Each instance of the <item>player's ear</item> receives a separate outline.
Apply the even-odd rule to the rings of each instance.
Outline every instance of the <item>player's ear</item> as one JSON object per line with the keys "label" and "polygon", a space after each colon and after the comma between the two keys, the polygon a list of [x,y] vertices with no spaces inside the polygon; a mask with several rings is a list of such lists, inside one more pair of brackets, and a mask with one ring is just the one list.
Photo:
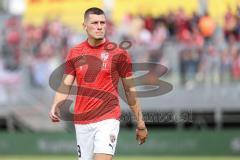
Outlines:
{"label": "player's ear", "polygon": [[83,23],[83,28],[86,32],[87,27],[85,23]]}

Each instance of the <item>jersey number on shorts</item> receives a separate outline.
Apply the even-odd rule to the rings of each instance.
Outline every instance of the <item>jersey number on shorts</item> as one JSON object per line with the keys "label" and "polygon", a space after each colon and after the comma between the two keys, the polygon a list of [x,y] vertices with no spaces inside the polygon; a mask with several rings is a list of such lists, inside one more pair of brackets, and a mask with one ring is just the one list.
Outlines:
{"label": "jersey number on shorts", "polygon": [[81,157],[81,152],[80,145],[77,145],[78,158],[79,157]]}

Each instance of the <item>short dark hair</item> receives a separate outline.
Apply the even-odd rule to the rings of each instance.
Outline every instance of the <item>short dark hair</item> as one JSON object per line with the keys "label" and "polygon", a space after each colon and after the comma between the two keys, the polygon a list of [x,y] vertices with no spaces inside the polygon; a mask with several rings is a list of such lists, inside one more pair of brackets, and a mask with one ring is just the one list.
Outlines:
{"label": "short dark hair", "polygon": [[95,7],[94,7],[87,9],[84,14],[84,19],[85,21],[90,14],[102,15],[103,14],[104,15],[105,14],[103,10],[99,8]]}

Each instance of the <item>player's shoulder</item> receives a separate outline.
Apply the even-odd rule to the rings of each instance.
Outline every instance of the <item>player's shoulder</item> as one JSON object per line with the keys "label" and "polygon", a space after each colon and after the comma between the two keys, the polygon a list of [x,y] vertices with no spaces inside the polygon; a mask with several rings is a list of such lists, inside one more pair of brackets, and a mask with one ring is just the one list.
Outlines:
{"label": "player's shoulder", "polygon": [[112,53],[120,55],[128,55],[129,54],[127,50],[119,45],[119,43],[112,41],[107,41],[104,47],[106,51],[112,52]]}
{"label": "player's shoulder", "polygon": [[68,54],[66,56],[67,59],[70,59],[78,57],[80,55],[81,55],[84,45],[84,42],[80,42],[82,43],[77,44],[69,49]]}
{"label": "player's shoulder", "polygon": [[70,49],[71,53],[72,52],[78,53],[82,51],[85,46],[86,48],[86,42],[84,41],[80,43],[78,44],[77,44]]}

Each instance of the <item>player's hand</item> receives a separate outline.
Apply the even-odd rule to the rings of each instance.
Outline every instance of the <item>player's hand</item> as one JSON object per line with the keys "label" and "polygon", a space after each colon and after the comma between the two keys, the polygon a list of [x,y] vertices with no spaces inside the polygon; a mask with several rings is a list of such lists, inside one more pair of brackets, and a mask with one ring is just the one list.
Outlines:
{"label": "player's hand", "polygon": [[136,139],[139,143],[139,145],[143,144],[146,140],[148,136],[148,132],[146,127],[144,128],[136,128]]}
{"label": "player's hand", "polygon": [[58,107],[52,107],[52,108],[49,113],[49,116],[53,123],[54,122],[59,122],[60,120],[60,111]]}

